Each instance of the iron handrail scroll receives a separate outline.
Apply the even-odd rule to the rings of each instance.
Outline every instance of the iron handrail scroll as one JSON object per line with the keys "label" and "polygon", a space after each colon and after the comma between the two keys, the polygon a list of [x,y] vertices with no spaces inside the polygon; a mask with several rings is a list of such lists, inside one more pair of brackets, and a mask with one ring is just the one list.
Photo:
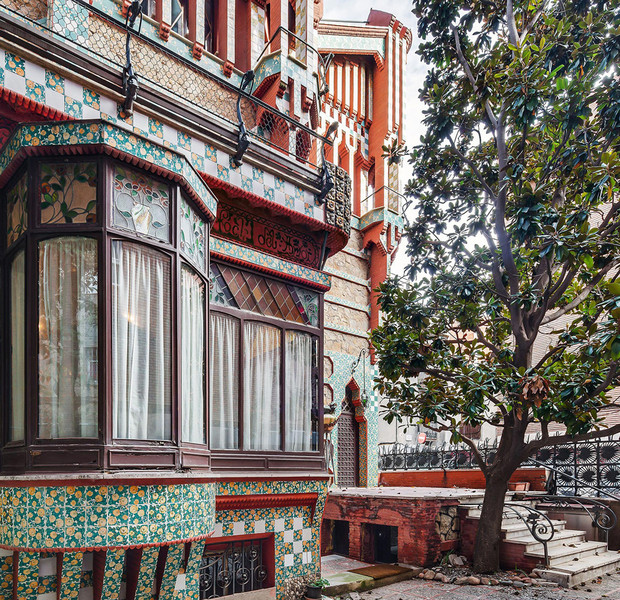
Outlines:
{"label": "iron handrail scroll", "polygon": [[534,501],[539,505],[544,505],[545,510],[552,508],[564,509],[569,508],[578,508],[586,512],[592,521],[592,525],[603,531],[606,543],[608,539],[608,533],[616,527],[617,523],[617,517],[615,513],[609,506],[598,500],[590,498],[580,498],[572,496],[542,495],[533,495],[524,497],[524,501]]}
{"label": "iron handrail scroll", "polygon": [[[548,544],[553,538],[555,534],[555,528],[551,519],[544,513],[526,504],[514,503],[504,504],[502,518],[509,518],[512,516],[516,516],[524,523],[534,539],[543,545],[545,566],[549,566]],[[473,506],[482,510],[482,503]]]}

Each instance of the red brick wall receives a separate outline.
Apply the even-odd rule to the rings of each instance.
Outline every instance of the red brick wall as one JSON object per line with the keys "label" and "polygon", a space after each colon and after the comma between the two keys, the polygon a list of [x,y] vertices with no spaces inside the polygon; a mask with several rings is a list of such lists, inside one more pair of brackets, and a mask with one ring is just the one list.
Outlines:
{"label": "red brick wall", "polygon": [[[381,472],[379,485],[401,487],[438,487],[447,488],[456,487],[478,489],[485,489],[485,480],[481,471],[477,469],[460,469],[447,471],[439,470],[402,471],[388,472]],[[544,468],[525,468],[517,470],[511,478],[510,482],[530,482],[530,490],[544,491],[546,475]]]}
{"label": "red brick wall", "polygon": [[[513,544],[503,540],[500,544],[500,564],[501,568],[509,570],[519,568],[529,572],[537,566],[539,561],[537,558],[528,557],[524,556],[524,552],[525,546],[520,544]],[[475,540],[478,526],[478,519],[461,518],[461,540],[460,552],[471,561],[473,560]]]}
{"label": "red brick wall", "polygon": [[[441,539],[435,523],[437,514],[444,507],[457,505],[458,501],[452,499],[382,498],[358,496],[346,497],[330,495],[323,514],[323,519],[344,520],[349,522],[349,556],[355,559],[369,561],[374,559],[373,537],[370,525],[378,524],[398,527],[398,562],[424,566],[436,564],[441,558]],[[322,547],[326,549],[331,546],[330,540],[322,540]]]}

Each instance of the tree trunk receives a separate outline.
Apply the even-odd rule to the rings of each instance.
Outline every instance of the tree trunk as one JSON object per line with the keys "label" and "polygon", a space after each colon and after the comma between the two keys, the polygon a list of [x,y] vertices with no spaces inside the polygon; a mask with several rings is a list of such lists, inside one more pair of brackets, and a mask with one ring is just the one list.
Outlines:
{"label": "tree trunk", "polygon": [[487,478],[485,493],[479,522],[474,551],[474,571],[478,573],[492,573],[499,570],[499,546],[501,538],[501,527],[505,497],[507,491],[510,475],[506,476],[494,474]]}

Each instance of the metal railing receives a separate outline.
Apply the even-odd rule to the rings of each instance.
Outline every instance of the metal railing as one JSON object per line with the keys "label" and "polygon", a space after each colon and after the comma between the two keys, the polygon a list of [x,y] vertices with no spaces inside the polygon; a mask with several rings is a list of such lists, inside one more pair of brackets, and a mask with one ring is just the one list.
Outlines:
{"label": "metal railing", "polygon": [[[555,494],[565,496],[583,496],[588,495],[616,497],[614,492],[620,496],[620,440],[614,436],[586,442],[573,442],[556,446],[544,447],[538,450],[521,465],[525,467],[544,467],[554,472]],[[464,444],[452,445],[445,444],[432,446],[426,445],[381,444],[379,448],[379,468],[383,471],[397,470],[448,469],[478,468],[478,464],[471,449]],[[491,464],[496,456],[498,442],[485,440],[477,446],[485,464]]]}
{"label": "metal railing", "polygon": [[616,527],[617,523],[617,517],[615,513],[609,506],[598,500],[591,498],[580,498],[573,496],[541,495],[524,496],[523,501],[528,501],[535,502],[538,510],[552,511],[556,510],[561,511],[568,509],[575,509],[586,512],[591,519],[593,527],[597,528],[603,533],[605,542],[608,542],[608,533]]}
{"label": "metal railing", "polygon": [[[147,82],[155,88],[161,90],[217,117],[230,125],[235,133],[239,126],[237,105],[240,98],[240,111],[249,136],[312,169],[320,169],[322,144],[330,142],[309,127],[223,78],[216,75],[188,57],[177,53],[140,31],[132,29],[131,49],[133,69],[141,84]],[[125,19],[119,11],[118,16],[111,16],[84,0],[76,0],[55,6],[48,17],[37,19],[31,5],[0,0],[2,10],[31,25],[34,30],[51,36],[102,62],[122,74],[126,64],[126,37]]]}
{"label": "metal railing", "polygon": [[268,574],[263,562],[262,543],[261,539],[244,542],[234,542],[211,546],[206,546],[200,568],[199,581],[200,599],[216,598],[236,594],[258,590],[263,588]]}

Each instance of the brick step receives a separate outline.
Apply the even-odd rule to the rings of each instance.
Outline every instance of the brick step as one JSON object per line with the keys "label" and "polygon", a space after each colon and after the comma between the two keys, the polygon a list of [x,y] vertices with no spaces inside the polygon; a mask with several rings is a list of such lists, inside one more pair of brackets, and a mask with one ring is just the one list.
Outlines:
{"label": "brick step", "polygon": [[[549,549],[549,567],[552,568],[571,561],[576,562],[586,557],[598,555],[607,552],[607,544],[604,542],[585,541],[578,543],[565,543],[561,546],[559,546]],[[544,565],[544,552],[542,548],[532,552],[525,552],[523,555],[539,559]]]}
{"label": "brick step", "polygon": [[[547,544],[549,549],[560,547],[567,544],[585,542],[585,531],[570,530],[564,529],[556,532],[552,540]],[[502,540],[502,543],[516,544],[525,546],[524,553],[536,552],[543,549],[543,544],[535,540],[528,531],[528,536],[511,538],[510,540]]]}
{"label": "brick step", "polygon": [[584,557],[578,561],[572,561],[556,565],[552,568],[539,568],[534,570],[543,580],[552,581],[564,587],[572,587],[595,579],[600,576],[616,571],[620,570],[620,553],[608,551],[597,555]]}

